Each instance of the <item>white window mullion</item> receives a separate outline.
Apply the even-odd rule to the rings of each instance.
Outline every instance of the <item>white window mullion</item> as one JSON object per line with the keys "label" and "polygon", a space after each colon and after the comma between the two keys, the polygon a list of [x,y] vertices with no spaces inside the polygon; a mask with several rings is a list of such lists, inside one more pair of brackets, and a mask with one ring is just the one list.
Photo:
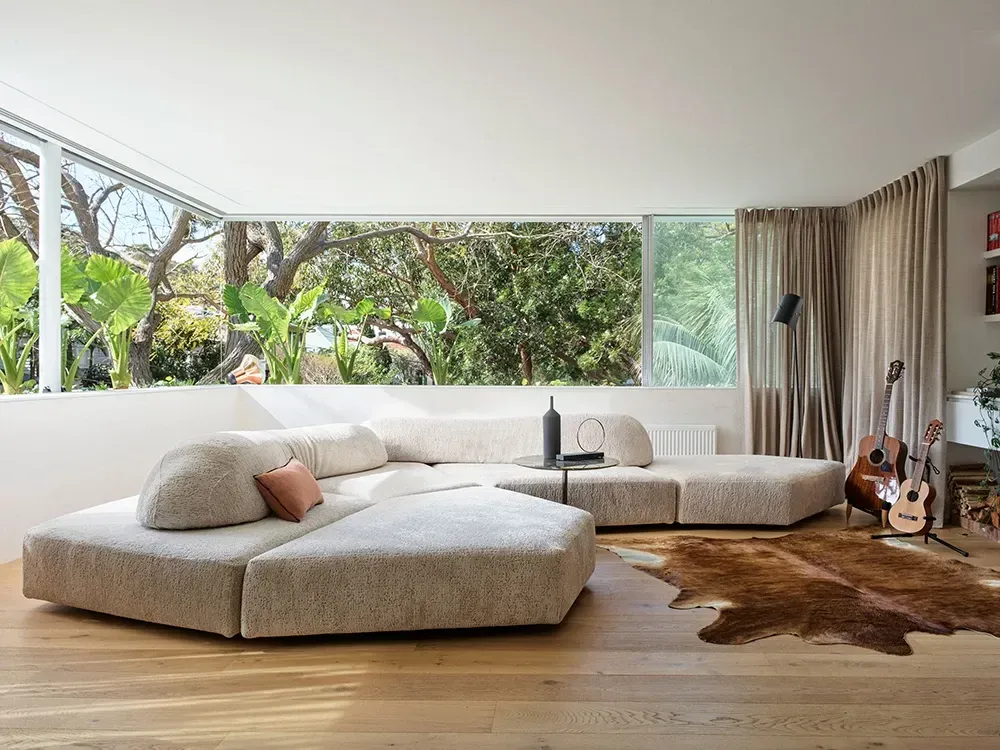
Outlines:
{"label": "white window mullion", "polygon": [[652,371],[653,353],[653,276],[654,272],[653,239],[654,215],[644,215],[642,221],[642,240],[641,327],[641,385],[646,386],[653,385]]}
{"label": "white window mullion", "polygon": [[61,171],[62,151],[60,145],[49,142],[42,142],[39,147],[40,158],[39,193],[39,392],[60,393],[62,381],[61,296]]}

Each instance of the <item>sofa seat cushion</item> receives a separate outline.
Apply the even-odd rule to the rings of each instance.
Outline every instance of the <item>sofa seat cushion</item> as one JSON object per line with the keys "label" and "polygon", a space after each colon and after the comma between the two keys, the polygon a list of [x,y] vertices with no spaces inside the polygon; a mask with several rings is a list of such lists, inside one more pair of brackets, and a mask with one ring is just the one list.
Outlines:
{"label": "sofa seat cushion", "polygon": [[135,518],[136,497],[56,518],[29,530],[23,541],[23,593],[27,597],[124,617],[234,636],[240,631],[240,612],[245,566],[251,558],[369,506],[371,502],[327,495],[324,503],[313,508],[301,523],[293,524],[272,516],[256,522],[220,528],[191,530],[155,530],[140,525]]}
{"label": "sofa seat cushion", "polygon": [[718,455],[656,458],[647,468],[651,472],[675,480],[678,485],[677,521],[686,524],[740,524],[787,525],[842,503],[844,498],[845,466],[840,462],[782,457],[747,455]]}
{"label": "sofa seat cushion", "polygon": [[[618,467],[598,470],[568,472],[568,504],[590,512],[598,526],[674,523],[676,512],[676,483],[671,479],[650,473],[640,467]],[[561,503],[562,472],[527,468],[512,464],[437,464],[434,468],[452,477],[525,494]]]}
{"label": "sofa seat cushion", "polygon": [[[412,461],[430,464],[449,463],[510,463],[517,457],[542,453],[542,416],[522,417],[465,418],[443,417],[389,417],[373,419],[369,424],[385,445],[389,461]],[[637,419],[625,414],[608,414],[570,413],[561,415],[561,444],[566,451],[577,451],[577,433],[582,423],[591,418],[599,420],[604,426],[605,438],[603,449],[607,455],[615,457],[622,466],[644,466],[653,459],[652,445],[647,431]],[[596,425],[590,424],[582,429],[583,443],[600,431]]]}
{"label": "sofa seat cushion", "polygon": [[594,570],[595,536],[592,516],[580,510],[493,488],[477,487],[403,497],[385,501],[252,559],[247,567],[243,600],[243,636],[253,637],[560,623]]}
{"label": "sofa seat cushion", "polygon": [[366,471],[318,480],[323,492],[359,497],[377,502],[402,496],[474,486],[476,482],[447,474],[425,464],[409,462],[389,462],[377,468]]}

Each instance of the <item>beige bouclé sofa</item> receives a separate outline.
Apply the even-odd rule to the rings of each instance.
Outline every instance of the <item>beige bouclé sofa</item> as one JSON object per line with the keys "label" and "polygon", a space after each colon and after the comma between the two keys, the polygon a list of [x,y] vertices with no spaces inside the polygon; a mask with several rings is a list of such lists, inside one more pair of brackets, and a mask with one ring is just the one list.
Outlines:
{"label": "beige boucl\u00e9 sofa", "polygon": [[[654,459],[648,435],[638,420],[623,415],[564,415],[563,446],[572,446],[582,421],[597,416],[606,430],[605,453],[622,461],[619,467],[571,475],[568,507],[559,504],[561,472],[523,469],[509,463],[515,456],[540,453],[541,427],[539,418],[481,419],[389,418],[362,425],[323,425],[285,430],[221,433],[190,441],[167,452],[153,467],[139,495],[57,518],[29,530],[23,542],[23,588],[25,596],[119,616],[233,636],[253,637],[557,623],[564,618],[595,567],[595,525],[663,523],[699,518],[698,523],[788,523],[842,501],[844,466],[831,462],[724,456]],[[252,477],[281,466],[294,457],[306,465],[318,480],[325,498],[298,524],[272,516]]]}

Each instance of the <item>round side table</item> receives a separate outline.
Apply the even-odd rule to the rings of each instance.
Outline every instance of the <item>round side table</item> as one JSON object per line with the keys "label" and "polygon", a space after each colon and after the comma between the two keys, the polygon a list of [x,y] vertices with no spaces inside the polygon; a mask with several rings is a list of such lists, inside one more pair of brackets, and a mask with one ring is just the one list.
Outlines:
{"label": "round side table", "polygon": [[543,470],[562,471],[562,482],[561,501],[563,505],[567,504],[568,492],[568,476],[570,471],[583,471],[609,468],[619,465],[619,460],[611,458],[607,458],[591,461],[563,462],[552,459],[545,459],[542,455],[517,457],[512,462],[522,467]]}

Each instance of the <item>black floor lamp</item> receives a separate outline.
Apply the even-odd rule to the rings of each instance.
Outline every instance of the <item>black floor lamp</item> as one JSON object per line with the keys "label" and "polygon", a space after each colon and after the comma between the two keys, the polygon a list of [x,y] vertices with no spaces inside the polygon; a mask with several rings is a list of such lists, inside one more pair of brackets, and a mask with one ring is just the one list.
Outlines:
{"label": "black floor lamp", "polygon": [[791,329],[794,379],[794,392],[796,423],[796,444],[798,457],[803,457],[802,442],[802,400],[799,369],[799,361],[797,347],[796,325],[801,315],[803,304],[803,300],[801,296],[789,293],[782,296],[771,322],[787,325]]}

